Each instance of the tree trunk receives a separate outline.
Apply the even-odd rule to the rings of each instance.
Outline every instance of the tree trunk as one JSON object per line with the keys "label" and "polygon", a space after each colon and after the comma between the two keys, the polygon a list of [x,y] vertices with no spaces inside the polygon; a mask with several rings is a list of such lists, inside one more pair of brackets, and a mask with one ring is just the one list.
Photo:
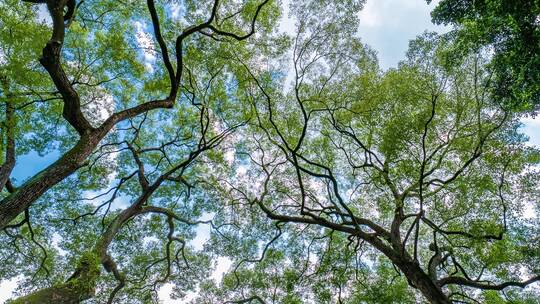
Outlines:
{"label": "tree trunk", "polygon": [[[107,272],[112,272],[117,280],[123,285],[124,281],[123,275],[118,271],[117,266],[107,251],[109,246],[121,228],[124,223],[134,216],[143,212],[141,205],[145,203],[149,197],[158,187],[151,187],[146,191],[130,206],[117,215],[113,221],[108,225],[107,230],[103,233],[93,249],[84,254],[79,261],[78,265],[72,276],[64,283],[47,288],[40,289],[28,295],[9,302],[6,304],[36,304],[63,303],[72,304],[79,303],[84,300],[94,297],[97,281],[100,275],[100,264],[104,267]],[[108,300],[111,302],[112,298]]]}
{"label": "tree trunk", "polygon": [[0,231],[13,220],[49,189],[73,173],[78,169],[83,166],[86,160],[95,148],[106,132],[95,132],[81,138],[73,148],[66,153],[58,160],[37,174],[21,186],[17,188],[15,192],[11,194],[0,202]]}
{"label": "tree trunk", "polygon": [[86,253],[81,259],[77,268],[73,275],[64,283],[44,289],[41,289],[26,296],[7,302],[7,304],[43,304],[56,303],[75,304],[94,296],[97,279],[100,275],[99,266],[99,257],[94,253]]}
{"label": "tree trunk", "polygon": [[395,264],[404,274],[409,281],[409,283],[419,290],[430,303],[437,304],[451,304],[451,302],[441,289],[421,268],[416,262],[412,261],[406,261],[406,260]]}
{"label": "tree trunk", "polygon": [[[389,246],[379,239],[370,234],[363,234],[362,238],[368,242],[393,262],[401,271],[405,276],[411,286],[419,290],[428,301],[433,304],[452,304],[448,297],[436,283],[405,250],[404,252],[400,238],[394,238],[393,246]],[[399,229],[393,229],[394,230],[399,236]]]}

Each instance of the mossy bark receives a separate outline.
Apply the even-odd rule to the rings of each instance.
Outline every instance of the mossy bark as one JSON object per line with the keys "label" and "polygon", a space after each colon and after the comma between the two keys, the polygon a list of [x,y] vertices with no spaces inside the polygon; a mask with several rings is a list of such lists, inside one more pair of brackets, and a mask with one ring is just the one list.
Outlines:
{"label": "mossy bark", "polygon": [[100,267],[103,266],[107,272],[112,272],[119,281],[123,284],[123,275],[119,272],[115,263],[107,251],[110,244],[122,226],[127,220],[143,211],[141,206],[155,190],[157,187],[150,187],[134,204],[117,215],[113,221],[102,235],[94,248],[83,255],[80,259],[77,267],[72,276],[63,283],[58,285],[43,289],[38,290],[26,296],[11,301],[6,304],[72,303],[79,303],[82,301],[93,297],[96,289],[97,281],[100,275]]}
{"label": "mossy bark", "polygon": [[100,261],[97,255],[92,252],[88,252],[79,261],[78,267],[72,276],[64,283],[47,288],[39,290],[26,296],[7,302],[7,304],[38,304],[63,303],[70,304],[79,303],[94,296],[97,280],[100,274]]}

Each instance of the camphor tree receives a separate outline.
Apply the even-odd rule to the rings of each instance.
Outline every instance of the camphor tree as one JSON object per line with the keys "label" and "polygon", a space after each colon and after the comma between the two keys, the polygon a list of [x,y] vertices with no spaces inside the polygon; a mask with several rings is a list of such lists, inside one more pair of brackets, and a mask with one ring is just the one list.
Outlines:
{"label": "camphor tree", "polygon": [[[427,301],[431,303],[537,303],[540,299],[537,289],[524,287],[540,281],[539,220],[526,217],[523,210],[538,203],[538,150],[526,146],[518,130],[520,118],[507,110],[506,104],[493,99],[491,82],[494,76],[485,55],[477,54],[457,59],[452,53],[454,40],[427,33],[411,42],[407,57],[397,68],[381,73],[371,50],[355,39],[354,31],[334,31],[354,22],[354,8],[337,6],[329,9],[343,13],[334,15],[314,4],[296,7],[298,31],[292,45],[293,83],[289,91],[284,92],[267,71],[249,69],[252,79],[250,88],[257,117],[242,134],[243,142],[232,170],[215,181],[230,210],[226,221],[236,224],[229,232],[230,245],[218,239],[214,245],[219,254],[229,255],[235,263],[220,285],[208,282],[198,303],[219,303],[223,298],[235,303],[415,303]],[[248,227],[238,234],[237,227]]]}
{"label": "camphor tree", "polygon": [[[276,32],[282,4],[276,1],[149,1],[57,0],[20,1],[4,0],[0,9],[2,104],[3,110],[0,221],[3,230],[0,273],[4,279],[20,276],[20,296],[13,303],[76,303],[80,302],[139,303],[156,302],[158,288],[171,282],[180,296],[191,290],[198,291],[194,303],[362,303],[455,302],[534,303],[540,296],[528,287],[540,279],[539,220],[523,217],[524,209],[538,202],[538,151],[525,145],[518,129],[520,119],[491,94],[494,71],[483,54],[458,58],[450,57],[455,41],[427,34],[412,42],[407,58],[396,70],[379,71],[375,54],[357,38],[358,14],[365,1],[297,1],[290,3],[290,18],[296,22],[296,34],[287,37]],[[26,181],[13,180],[16,158],[31,152],[60,154],[58,160]],[[213,234],[201,252],[189,244],[198,225],[211,224]],[[218,257],[228,257],[233,265],[220,284],[207,279]],[[50,21],[39,21],[48,13]]]}
{"label": "camphor tree", "polygon": [[[158,288],[167,282],[175,282],[179,290],[192,289],[197,278],[208,275],[209,260],[186,249],[186,241],[195,236],[192,227],[198,224],[207,196],[197,190],[192,177],[202,178],[212,170],[203,164],[209,159],[219,158],[220,153],[212,150],[249,119],[250,108],[234,83],[241,83],[245,73],[229,63],[232,56],[246,60],[274,52],[280,45],[279,39],[271,36],[274,24],[279,15],[277,3],[269,1],[119,1],[82,1],[60,0],[15,1],[7,0],[0,3],[2,106],[3,110],[1,183],[0,226],[2,230],[1,267],[2,280],[22,275],[20,285],[22,296],[12,303],[77,303],[97,295],[96,302],[140,301],[147,302],[156,299]],[[61,154],[58,160],[25,181],[14,181],[12,175],[18,157],[29,152]],[[100,275],[104,267],[108,275]]]}

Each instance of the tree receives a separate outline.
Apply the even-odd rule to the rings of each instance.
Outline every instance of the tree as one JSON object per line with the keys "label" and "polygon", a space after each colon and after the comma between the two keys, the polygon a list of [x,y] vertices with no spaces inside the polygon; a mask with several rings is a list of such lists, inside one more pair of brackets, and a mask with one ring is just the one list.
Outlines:
{"label": "tree", "polygon": [[483,49],[493,53],[492,67],[494,71],[493,92],[498,99],[506,100],[507,105],[519,110],[537,111],[540,103],[540,30],[539,26],[540,2],[528,0],[515,1],[444,0],[439,3],[432,13],[432,20],[438,24],[452,24],[456,26],[453,33],[460,37],[460,52],[477,52]]}
{"label": "tree", "polygon": [[[432,303],[479,301],[537,301],[540,296],[532,291],[518,292],[540,280],[538,219],[522,219],[524,207],[538,200],[538,150],[526,146],[518,130],[519,117],[493,96],[488,80],[496,72],[482,54],[451,58],[455,42],[429,33],[413,41],[406,60],[397,69],[382,73],[378,67],[375,53],[356,36],[358,13],[365,1],[294,1],[288,10],[297,27],[292,37],[275,31],[282,9],[277,1],[147,1],[145,6],[137,1],[5,1],[0,14],[2,29],[3,129],[2,200],[0,204],[2,279],[21,275],[21,296],[12,303],[76,303],[86,300],[99,303],[155,303],[159,287],[172,282],[179,297],[196,290],[195,303],[347,303],[415,302],[422,297]],[[61,153],[59,160],[21,184],[12,175],[17,158],[31,151]],[[234,265],[220,283],[207,279],[217,258],[229,258]],[[199,225],[210,225],[212,235],[201,252],[189,245]],[[49,41],[29,38],[53,31]],[[40,22],[46,6],[51,21]]]}
{"label": "tree", "polygon": [[[489,94],[488,80],[493,72],[483,57],[464,57],[458,65],[448,66],[448,50],[452,41],[428,33],[412,41],[406,60],[395,70],[381,73],[371,52],[345,33],[341,37],[322,25],[309,32],[299,32],[294,45],[294,86],[287,95],[263,72],[251,71],[257,119],[247,133],[236,165],[215,183],[224,185],[220,192],[231,204],[227,219],[234,224],[228,235],[234,242],[217,250],[236,261],[220,287],[209,283],[198,303],[217,303],[224,298],[234,303],[300,303],[305,300],[321,303],[418,303],[417,294],[405,288],[408,283],[431,303],[536,303],[539,293],[521,289],[540,280],[539,263],[538,219],[524,219],[523,208],[538,201],[538,150],[527,147],[518,131],[519,118]],[[247,171],[245,178],[231,178],[239,165]],[[300,18],[299,26],[322,19],[311,14],[305,22]],[[238,234],[237,227],[248,227]]]}
{"label": "tree", "polygon": [[[213,149],[248,118],[242,97],[231,84],[235,81],[241,84],[243,75],[228,63],[231,56],[250,58],[254,46],[245,42],[259,29],[261,33],[254,40],[263,39],[280,13],[271,1],[215,1],[206,3],[188,2],[184,5],[174,2],[156,3],[150,0],[144,5],[136,1],[117,2],[105,1],[38,0],[34,1],[3,1],[1,17],[2,31],[2,105],[5,110],[2,145],[6,157],[0,169],[3,195],[0,205],[0,227],[4,232],[2,254],[4,262],[1,272],[4,278],[25,273],[29,275],[22,284],[32,293],[13,302],[18,303],[75,303],[93,296],[96,288],[109,290],[108,302],[113,302],[117,292],[126,286],[132,289],[134,296],[143,299],[154,296],[158,284],[185,276],[187,287],[197,272],[195,268],[185,274],[171,274],[171,269],[188,267],[181,262],[186,241],[176,235],[180,224],[187,226],[199,224],[192,218],[200,214],[202,195],[193,196],[188,175],[204,175],[204,171],[196,165],[202,155]],[[62,153],[58,160],[20,185],[10,180],[17,156],[34,150],[41,154],[52,150]],[[132,234],[125,245],[120,239],[113,249],[111,244],[136,216],[142,220],[137,223],[150,230],[139,234],[139,241],[148,241],[148,251],[132,255],[124,255],[137,245]],[[127,276],[118,265],[118,261],[140,266]],[[185,200],[185,218],[174,208],[180,199]],[[160,57],[162,62],[142,62],[142,56]],[[101,265],[114,277],[104,278],[98,276]],[[126,201],[124,206],[112,205],[122,196]],[[49,21],[39,20],[44,11],[48,11]],[[48,40],[40,39],[46,32],[53,32]],[[55,246],[50,241],[55,239],[62,240]],[[43,69],[35,65],[37,57]],[[187,235],[191,228],[183,228]],[[130,232],[123,231],[124,239]],[[73,269],[69,273],[60,269]]]}

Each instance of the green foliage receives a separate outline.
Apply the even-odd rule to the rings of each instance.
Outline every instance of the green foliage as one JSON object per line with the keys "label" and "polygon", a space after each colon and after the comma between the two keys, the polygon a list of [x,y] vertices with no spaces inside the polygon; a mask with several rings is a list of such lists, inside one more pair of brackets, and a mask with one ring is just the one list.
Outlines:
{"label": "green foliage", "polygon": [[[166,48],[173,72],[180,75],[175,103],[118,121],[80,163],[78,170],[53,186],[10,223],[0,238],[0,280],[19,278],[16,303],[37,302],[56,297],[104,303],[114,294],[113,303],[155,303],[160,289],[171,283],[176,299],[195,292],[193,303],[241,302],[248,303],[416,303],[426,295],[407,266],[433,284],[444,277],[477,278],[494,282],[519,281],[540,272],[539,218],[525,217],[525,210],[539,200],[539,149],[527,146],[520,130],[520,114],[509,109],[532,110],[539,102],[535,46],[525,51],[525,38],[536,39],[536,2],[517,7],[506,1],[441,1],[433,16],[437,22],[461,24],[457,32],[442,37],[428,32],[411,41],[407,56],[396,69],[380,70],[375,52],[357,36],[358,16],[365,0],[332,1],[322,0],[291,1],[287,11],[281,1],[220,0],[211,25],[184,37],[181,47],[177,38],[210,19],[213,1],[155,1],[162,45],[145,1],[79,0],[75,18],[68,21],[60,55],[61,68],[80,98],[82,115],[97,129],[112,114],[171,99],[169,72],[164,62]],[[52,155],[69,162],[88,147],[74,144],[84,139],[66,119],[67,101],[38,60],[53,29],[44,7],[17,0],[0,1],[0,107],[15,106],[15,120],[2,113],[1,155],[5,159],[8,129],[15,134],[17,159],[26,154]],[[507,287],[502,293],[448,284],[440,291],[489,303],[537,303],[540,295],[532,288]],[[44,171],[25,181],[10,178],[17,189],[1,189],[2,204],[28,184],[43,182]],[[277,27],[286,10],[295,23],[295,32],[281,33]],[[216,276],[217,260],[232,264]],[[240,40],[230,37],[249,34],[253,25],[254,35]],[[494,56],[479,47],[493,45]],[[432,260],[442,259],[432,268]]]}
{"label": "green foliage", "polygon": [[491,65],[494,76],[493,94],[500,102],[519,110],[536,111],[540,102],[540,30],[538,17],[540,13],[540,2],[535,0],[506,1],[502,0],[444,0],[439,2],[432,14],[433,22],[440,24],[452,24],[456,26],[455,33],[460,44],[455,50],[463,54],[469,51],[493,53]]}

